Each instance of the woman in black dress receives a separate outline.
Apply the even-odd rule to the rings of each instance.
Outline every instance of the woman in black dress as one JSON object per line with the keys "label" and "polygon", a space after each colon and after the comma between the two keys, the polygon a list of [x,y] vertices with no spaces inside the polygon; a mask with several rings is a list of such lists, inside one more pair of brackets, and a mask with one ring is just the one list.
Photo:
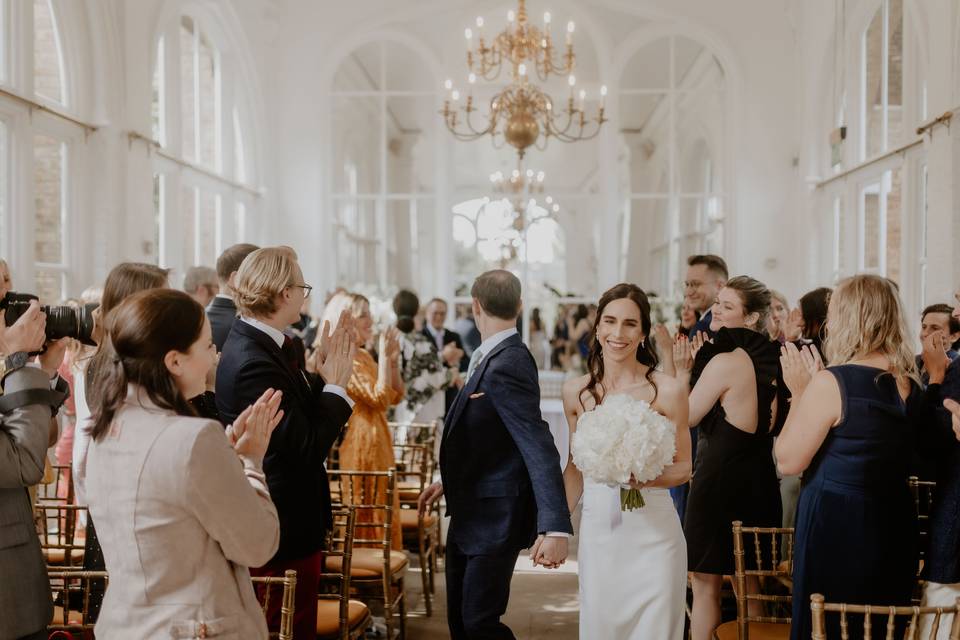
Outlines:
{"label": "woman in black dress", "polygon": [[[765,327],[771,296],[767,287],[756,280],[742,275],[728,281],[712,307],[711,331],[717,332],[712,343],[678,337],[674,357],[679,379],[690,379],[690,423],[699,425],[700,437],[684,524],[693,589],[692,640],[710,640],[721,620],[720,593],[723,575],[734,573],[732,521],[740,520],[749,526],[779,527],[782,515],[778,482],[772,456],[772,438],[777,426],[779,345],[770,340]],[[757,587],[748,583],[748,590]]]}

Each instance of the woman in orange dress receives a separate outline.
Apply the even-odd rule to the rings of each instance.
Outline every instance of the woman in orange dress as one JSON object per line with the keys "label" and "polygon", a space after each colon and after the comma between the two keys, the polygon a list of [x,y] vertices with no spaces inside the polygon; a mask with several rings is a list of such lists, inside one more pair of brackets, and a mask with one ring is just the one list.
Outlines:
{"label": "woman in orange dress", "polygon": [[[373,322],[368,300],[362,295],[351,293],[338,293],[328,304],[324,312],[324,319],[334,324],[344,309],[348,309],[356,323],[358,349],[347,393],[355,403],[339,452],[339,461],[341,470],[384,471],[395,467],[392,439],[387,422],[387,410],[402,400],[405,391],[399,364],[399,331],[392,327],[379,337],[379,364],[366,348],[373,338]],[[353,495],[364,496],[361,502],[383,504],[386,500],[385,482],[376,483],[377,495],[371,496],[374,486],[372,481],[361,489],[359,481],[354,481]],[[394,493],[391,537],[392,548],[399,550],[403,549],[400,519],[399,494]],[[363,509],[357,511],[357,525],[366,522],[383,523],[383,512]],[[358,526],[356,535],[357,539],[379,539],[384,532],[379,528]],[[345,503],[351,501],[349,496],[344,496]]]}

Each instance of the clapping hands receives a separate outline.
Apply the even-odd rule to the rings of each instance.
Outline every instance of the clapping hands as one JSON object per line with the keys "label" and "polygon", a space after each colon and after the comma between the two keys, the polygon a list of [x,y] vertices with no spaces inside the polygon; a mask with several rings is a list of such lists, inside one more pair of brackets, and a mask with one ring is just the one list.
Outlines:
{"label": "clapping hands", "polygon": [[953,430],[958,440],[960,440],[960,403],[957,402],[951,399],[946,399],[943,403],[944,407],[951,413],[952,425]]}
{"label": "clapping hands", "polygon": [[346,388],[353,371],[353,364],[357,349],[358,334],[353,317],[348,310],[344,310],[339,317],[336,328],[331,333],[329,321],[325,322],[321,332],[318,346],[311,355],[307,362],[307,372],[317,373],[323,378],[324,382]]}
{"label": "clapping hands", "polygon": [[678,373],[689,373],[692,369],[695,357],[704,344],[713,341],[708,338],[704,332],[698,332],[691,338],[687,338],[687,336],[679,333],[673,345],[673,358],[675,367]]}
{"label": "clapping hands", "polygon": [[782,346],[780,359],[784,382],[794,398],[799,398],[814,375],[825,367],[817,348],[813,345],[805,345],[799,350],[794,343],[788,342]]}
{"label": "clapping hands", "polygon": [[262,465],[262,461],[268,447],[272,433],[283,417],[284,412],[279,408],[282,398],[282,392],[278,390],[267,389],[257,401],[242,412],[231,425],[227,427],[226,434],[234,449],[239,456],[253,460],[257,466]]}
{"label": "clapping hands", "polygon": [[798,308],[791,310],[784,324],[781,328],[782,334],[787,342],[793,342],[801,338],[803,333],[804,323],[801,310]]}

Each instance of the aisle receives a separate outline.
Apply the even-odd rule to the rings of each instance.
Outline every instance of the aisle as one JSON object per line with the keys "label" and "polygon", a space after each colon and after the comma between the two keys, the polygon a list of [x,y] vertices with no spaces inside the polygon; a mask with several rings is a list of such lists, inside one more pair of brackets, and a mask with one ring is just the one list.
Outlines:
{"label": "aisle", "polygon": [[[510,603],[504,622],[509,625],[519,640],[577,640],[579,611],[576,554],[576,539],[574,537],[569,560],[561,569],[550,571],[539,567],[533,568],[525,551],[519,556],[512,583]],[[408,632],[410,640],[444,640],[450,637],[446,625],[445,582],[441,571],[437,578],[433,617],[427,618],[423,615],[419,573],[411,570],[407,576],[407,591],[410,602],[411,615],[408,620]],[[576,528],[579,513],[574,513],[574,523]]]}

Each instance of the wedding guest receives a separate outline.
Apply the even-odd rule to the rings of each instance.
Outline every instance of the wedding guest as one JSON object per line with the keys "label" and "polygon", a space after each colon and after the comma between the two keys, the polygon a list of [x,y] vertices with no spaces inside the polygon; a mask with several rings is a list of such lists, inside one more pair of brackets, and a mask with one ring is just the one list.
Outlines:
{"label": "wedding guest", "polygon": [[548,344],[544,325],[539,307],[531,310],[528,344],[530,349],[539,370],[543,370],[547,368]]}
{"label": "wedding guest", "polygon": [[[806,345],[801,353],[793,343],[783,347],[783,377],[792,395],[785,426],[775,446],[778,469],[787,474],[804,473],[797,515],[794,552],[792,640],[811,637],[810,594],[822,593],[828,601],[858,604],[909,605],[918,567],[917,522],[908,483],[910,455],[923,405],[906,321],[895,285],[885,278],[862,274],[842,281],[831,296],[827,313],[828,337],[824,344],[830,367],[822,371],[816,350]],[[827,635],[839,636],[838,619],[829,617]],[[851,620],[851,633],[858,636],[861,620]]]}
{"label": "wedding guest", "polygon": [[467,304],[457,304],[455,307],[457,317],[454,324],[454,331],[463,339],[463,348],[465,352],[465,356],[469,361],[469,358],[481,342],[481,337],[474,318],[471,305]]}
{"label": "wedding guest", "polygon": [[694,328],[700,320],[701,315],[699,311],[695,309],[692,302],[685,298],[680,307],[679,314],[679,322],[678,333],[682,334],[688,337],[692,337],[692,333]]}
{"label": "wedding guest", "polygon": [[259,248],[252,244],[241,243],[232,246],[223,251],[217,260],[216,267],[219,291],[206,307],[206,312],[211,324],[214,342],[220,353],[238,314],[234,298],[235,294],[233,287],[237,272],[244,259],[251,253]]}
{"label": "wedding guest", "polygon": [[[726,263],[720,256],[707,254],[690,256],[687,260],[688,267],[684,283],[685,293],[685,298],[697,313],[702,314],[690,333],[692,335],[703,332],[711,337],[712,308],[719,292],[729,277]],[[694,440],[694,451],[696,445]]]}
{"label": "wedding guest", "polygon": [[463,385],[459,373],[448,369],[437,352],[435,345],[422,333],[416,330],[415,317],[419,309],[419,299],[411,290],[400,290],[393,299],[393,310],[397,317],[397,327],[400,332],[401,368],[405,389],[405,401],[396,408],[396,419],[401,422],[429,422],[442,418],[444,414],[445,391],[453,385]]}
{"label": "wedding guest", "polygon": [[[720,593],[723,576],[734,573],[732,521],[739,520],[750,526],[773,527],[781,524],[782,511],[777,477],[772,455],[773,437],[779,424],[778,381],[779,374],[778,347],[765,333],[771,295],[765,284],[744,275],[729,280],[719,292],[710,313],[713,341],[705,341],[699,333],[691,341],[681,336],[673,350],[678,379],[689,384],[690,423],[699,425],[701,444],[695,461],[684,522],[689,568],[692,573],[693,607],[691,626],[693,640],[709,640],[721,620]],[[760,603],[750,601],[758,616]],[[747,584],[748,590],[756,591],[756,584]]]}
{"label": "wedding guest", "polygon": [[768,320],[768,327],[767,329],[771,339],[782,344],[786,341],[785,332],[785,328],[789,315],[790,308],[786,297],[780,292],[775,290],[771,290],[771,308]]}
{"label": "wedding guest", "polygon": [[551,340],[551,368],[562,371],[567,369],[567,365],[568,361],[567,357],[569,338],[568,314],[569,312],[566,305],[558,305],[556,319]]}
{"label": "wedding guest", "polygon": [[[450,369],[454,369],[462,373],[466,373],[469,359],[465,357],[465,351],[461,335],[444,327],[447,316],[447,302],[440,298],[433,298],[426,307],[425,322],[422,333],[433,342],[445,365]],[[445,413],[449,410],[456,396],[457,389],[454,385],[445,390]]]}
{"label": "wedding guest", "polygon": [[[705,338],[713,335],[712,324],[712,309],[722,288],[729,277],[726,263],[721,257],[710,254],[690,256],[687,261],[688,267],[684,284],[685,294],[685,303],[690,305],[695,313],[700,314],[699,319],[691,329],[683,334],[689,338],[693,338],[702,333]],[[684,520],[689,490],[689,484],[685,484],[670,488],[670,493],[680,518]],[[697,422],[691,419],[691,446],[693,460],[697,461],[697,452],[699,433],[696,427]]]}
{"label": "wedding guest", "polygon": [[[946,304],[934,304],[925,308],[921,315],[920,341],[922,346],[932,334],[938,333],[942,343],[943,350],[950,361],[955,360],[960,354],[953,349],[953,345],[960,339],[960,320],[954,316],[954,309]],[[929,383],[929,373],[924,365],[923,355],[919,353],[916,357],[916,362],[924,387]]]}
{"label": "wedding guest", "polygon": [[[936,492],[929,519],[928,540],[921,577],[925,580],[922,601],[922,606],[950,606],[960,595],[960,529],[956,526],[960,518],[960,412],[960,359],[950,360],[941,342],[939,332],[933,332],[924,340],[923,359],[929,381],[926,391],[926,402],[931,415],[922,430],[921,440],[922,450],[935,470]],[[947,640],[953,616],[945,615],[936,640]],[[929,620],[921,624],[920,637],[930,637],[931,625]],[[960,312],[959,305],[950,319],[957,319]]]}
{"label": "wedding guest", "polygon": [[[74,377],[74,392],[76,419],[72,456],[72,471],[76,504],[88,504],[86,493],[87,453],[90,443],[90,430],[92,423],[92,413],[96,410],[98,400],[103,397],[100,392],[98,372],[104,370],[110,359],[103,348],[104,326],[109,314],[127,298],[140,291],[169,287],[168,270],[145,263],[120,263],[110,270],[104,285],[100,305],[93,313],[95,325],[92,336],[98,347],[88,359],[81,360],[82,374]],[[85,547],[83,559],[83,569],[89,571],[101,571],[105,569],[104,558],[92,516],[85,523]],[[103,585],[95,582],[91,587],[89,615],[88,619],[95,623],[103,598]]]}
{"label": "wedding guest", "polygon": [[203,307],[206,307],[215,297],[219,292],[218,274],[214,269],[204,266],[193,266],[188,269],[185,275],[182,289],[186,292]]}
{"label": "wedding guest", "polygon": [[[355,356],[352,317],[342,317],[332,335],[322,331],[321,345],[312,356],[308,374],[300,368],[292,341],[282,331],[298,319],[300,307],[312,288],[305,282],[294,251],[288,247],[270,247],[251,252],[239,267],[233,288],[240,315],[224,344],[216,380],[216,402],[222,419],[229,423],[268,389],[283,391],[283,418],[270,440],[264,463],[267,483],[278,512],[280,524],[280,546],[268,563],[253,572],[257,575],[282,577],[287,569],[297,570],[293,628],[295,640],[312,640],[316,634],[317,593],[322,563],[321,549],[328,529],[332,526],[330,489],[323,463],[351,413],[353,404],[346,392]],[[266,613],[270,626],[279,625],[281,610],[278,598]]]}
{"label": "wedding guest", "polygon": [[[393,327],[383,334],[378,350],[379,363],[364,347],[373,339],[373,322],[368,299],[356,293],[338,293],[325,307],[322,322],[334,329],[341,315],[346,311],[355,322],[357,351],[347,392],[355,404],[339,449],[340,468],[345,470],[386,471],[396,466],[392,438],[387,422],[387,410],[403,399],[404,387],[399,364],[399,331]],[[357,514],[358,527],[356,537],[364,539],[379,539],[382,535],[382,529],[362,526],[366,522],[384,523],[383,512],[361,509]],[[386,503],[386,487],[368,478],[366,487],[360,487],[360,480],[355,480],[354,494],[366,496],[379,504]],[[400,516],[399,494],[395,494],[391,533],[393,549],[403,550]]]}
{"label": "wedding guest", "polygon": [[832,290],[827,287],[821,287],[804,294],[799,301],[799,307],[790,312],[785,328],[785,341],[795,342],[800,340],[804,344],[811,344],[823,355],[822,345],[824,328],[826,322],[828,306]]}
{"label": "wedding guest", "polygon": [[591,329],[596,320],[597,308],[595,304],[589,306],[581,304],[577,307],[569,328],[569,339],[568,344],[572,346],[576,355],[580,357],[581,363],[585,364],[590,352],[591,336]]}
{"label": "wedding guest", "polygon": [[207,372],[217,357],[203,308],[184,292],[157,288],[132,295],[107,317],[108,338],[102,352],[108,355],[98,375],[101,398],[91,428],[92,443],[88,453],[87,493],[91,515],[96,520],[110,579],[95,631],[98,637],[208,637],[267,638],[267,627],[246,567],[261,565],[276,551],[279,541],[279,522],[261,468],[272,430],[280,419],[280,393],[269,389],[256,404],[237,417],[227,435],[219,423],[196,417],[187,399],[203,392]]}

